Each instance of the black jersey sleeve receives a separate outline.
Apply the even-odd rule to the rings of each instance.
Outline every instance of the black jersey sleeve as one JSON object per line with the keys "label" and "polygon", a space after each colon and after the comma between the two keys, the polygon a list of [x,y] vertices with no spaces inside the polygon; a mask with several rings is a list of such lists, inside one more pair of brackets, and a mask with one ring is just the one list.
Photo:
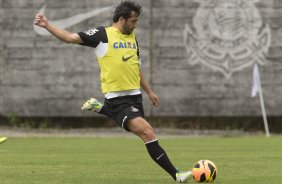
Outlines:
{"label": "black jersey sleeve", "polygon": [[140,53],[140,49],[138,43],[137,38],[135,38],[137,46],[137,56],[140,63],[141,65],[142,63],[141,54]]}
{"label": "black jersey sleeve", "polygon": [[109,42],[108,41],[105,28],[103,27],[99,27],[97,28],[91,29],[84,32],[79,32],[77,33],[80,37],[82,39],[83,43],[80,44],[80,45],[92,47],[96,48],[99,44],[100,42],[105,43]]}

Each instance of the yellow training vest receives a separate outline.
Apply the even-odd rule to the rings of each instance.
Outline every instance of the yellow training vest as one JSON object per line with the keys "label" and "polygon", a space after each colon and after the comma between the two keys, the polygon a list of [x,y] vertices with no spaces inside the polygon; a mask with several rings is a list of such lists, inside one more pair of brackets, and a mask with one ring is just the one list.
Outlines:
{"label": "yellow training vest", "polygon": [[102,57],[97,56],[101,71],[100,76],[102,92],[104,93],[111,92],[123,91],[127,90],[140,89],[140,69],[139,71],[140,63],[137,54],[137,50],[138,48],[134,32],[129,35],[122,34],[117,28],[111,27],[106,27],[106,32],[108,40],[108,49],[106,54]]}

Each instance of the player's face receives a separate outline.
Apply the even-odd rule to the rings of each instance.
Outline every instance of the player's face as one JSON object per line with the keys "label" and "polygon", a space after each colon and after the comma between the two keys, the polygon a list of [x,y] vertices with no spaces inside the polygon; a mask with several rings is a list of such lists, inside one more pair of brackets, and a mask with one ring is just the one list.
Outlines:
{"label": "player's face", "polygon": [[131,34],[136,27],[137,27],[138,15],[134,12],[132,10],[131,17],[126,20],[123,26],[124,34],[128,34],[127,35]]}

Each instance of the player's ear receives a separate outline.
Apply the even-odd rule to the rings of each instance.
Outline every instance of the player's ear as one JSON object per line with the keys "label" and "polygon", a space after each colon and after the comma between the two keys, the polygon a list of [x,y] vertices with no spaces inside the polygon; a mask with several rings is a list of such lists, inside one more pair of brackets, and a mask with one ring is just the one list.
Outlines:
{"label": "player's ear", "polygon": [[119,19],[120,24],[121,23],[125,23],[126,20],[125,19],[122,15]]}

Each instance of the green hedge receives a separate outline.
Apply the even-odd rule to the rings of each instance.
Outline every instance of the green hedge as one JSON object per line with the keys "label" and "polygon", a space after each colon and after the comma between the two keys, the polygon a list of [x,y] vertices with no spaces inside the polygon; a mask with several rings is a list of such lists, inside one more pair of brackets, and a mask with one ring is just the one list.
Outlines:
{"label": "green hedge", "polygon": [[[253,131],[264,131],[264,125],[262,117],[146,117],[147,121],[154,127],[159,128],[166,128],[189,129],[193,129],[197,130],[206,129],[232,130]],[[86,118],[78,117],[23,117],[12,116],[8,117],[0,117],[0,125],[7,126],[15,127],[36,128],[67,128],[108,127],[116,127],[114,121],[107,118],[101,117],[84,117]],[[269,131],[275,133],[282,133],[282,117],[268,117]]]}

